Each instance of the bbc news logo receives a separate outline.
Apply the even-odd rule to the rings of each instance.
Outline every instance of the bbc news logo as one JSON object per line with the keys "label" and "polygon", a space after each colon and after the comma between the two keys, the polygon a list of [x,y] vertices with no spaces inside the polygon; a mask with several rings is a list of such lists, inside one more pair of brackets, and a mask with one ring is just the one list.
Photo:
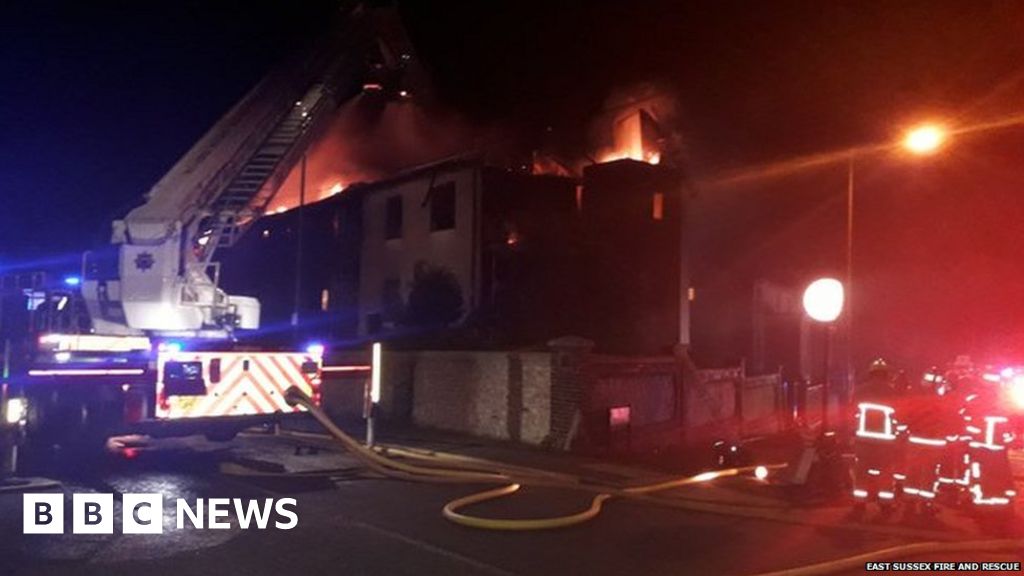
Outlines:
{"label": "bbc news logo", "polygon": [[[188,525],[197,529],[229,529],[233,526],[229,520],[233,514],[240,529],[267,529],[271,527],[283,530],[294,529],[299,522],[295,509],[297,502],[294,498],[251,500],[211,498],[197,500],[192,504],[182,498],[175,501],[176,528],[181,531]],[[116,511],[113,494],[86,493],[72,495],[71,516],[72,534],[113,534]],[[121,527],[123,534],[163,534],[164,496],[157,493],[122,494]],[[63,534],[65,529],[65,496],[60,493],[25,494],[23,498],[23,534]]]}

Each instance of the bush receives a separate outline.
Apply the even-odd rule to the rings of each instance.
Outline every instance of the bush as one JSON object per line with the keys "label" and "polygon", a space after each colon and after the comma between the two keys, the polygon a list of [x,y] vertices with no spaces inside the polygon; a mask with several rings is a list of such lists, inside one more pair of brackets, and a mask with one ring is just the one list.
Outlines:
{"label": "bush", "polygon": [[463,298],[458,280],[455,274],[447,268],[420,263],[416,266],[405,312],[405,325],[422,327],[439,327],[448,326],[463,316]]}

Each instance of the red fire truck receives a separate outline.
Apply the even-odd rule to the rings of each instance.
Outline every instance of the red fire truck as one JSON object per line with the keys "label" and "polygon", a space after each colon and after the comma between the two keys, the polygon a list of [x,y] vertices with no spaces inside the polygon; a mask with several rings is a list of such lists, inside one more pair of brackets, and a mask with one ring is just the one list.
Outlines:
{"label": "red fire truck", "polygon": [[284,402],[284,391],[294,385],[318,399],[324,347],[315,344],[302,351],[267,351],[239,349],[229,341],[207,341],[196,339],[157,339],[146,336],[112,336],[74,329],[88,322],[79,292],[69,287],[48,285],[41,274],[26,278],[7,278],[0,297],[0,334],[3,338],[2,424],[7,444],[43,449],[57,445],[72,449],[98,445],[112,435],[137,433],[155,436],[199,434],[225,441],[247,426],[274,421],[300,411]]}
{"label": "red fire truck", "polygon": [[283,391],[294,384],[317,398],[323,347],[299,342],[297,351],[270,351],[239,347],[239,334],[259,332],[261,303],[255,298],[227,293],[219,284],[220,266],[216,252],[233,244],[267,210],[289,173],[298,167],[316,133],[328,124],[339,106],[363,91],[402,94],[403,71],[412,63],[412,51],[394,10],[345,2],[325,37],[277,68],[240,100],[145,194],[144,202],[113,223],[110,246],[84,255],[81,274],[49,283],[41,273],[4,278],[0,322],[4,351],[0,403],[0,442],[29,446],[76,443],[121,432],[141,432],[160,435],[201,433],[226,438],[246,426],[296,411],[283,401]]}

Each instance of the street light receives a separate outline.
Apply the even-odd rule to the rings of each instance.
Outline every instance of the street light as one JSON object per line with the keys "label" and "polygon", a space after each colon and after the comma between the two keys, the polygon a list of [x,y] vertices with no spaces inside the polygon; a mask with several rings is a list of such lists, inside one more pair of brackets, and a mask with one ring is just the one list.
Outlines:
{"label": "street light", "polygon": [[856,160],[859,156],[874,152],[899,148],[918,156],[935,154],[946,142],[949,132],[944,126],[938,123],[924,123],[915,126],[906,131],[903,140],[895,144],[868,148],[854,149],[849,153],[847,165],[847,193],[846,260],[845,281],[847,292],[845,301],[846,315],[846,349],[847,389],[845,395],[848,401],[853,390],[855,371],[853,365],[853,314],[852,303],[855,180]]}
{"label": "street light", "polygon": [[902,143],[904,148],[915,154],[921,155],[925,155],[933,153],[939,149],[945,141],[947,136],[947,132],[942,126],[935,124],[924,124],[913,128],[907,132]]}
{"label": "street light", "polygon": [[824,324],[826,329],[826,342],[824,358],[824,371],[822,387],[822,431],[823,435],[828,429],[828,420],[830,384],[830,373],[832,338],[834,323],[841,315],[844,307],[845,293],[843,283],[834,278],[821,278],[809,284],[803,293],[803,305],[806,313],[812,320]]}
{"label": "street light", "polygon": [[842,311],[844,302],[844,286],[839,280],[832,278],[821,278],[811,283],[805,290],[803,297],[803,305],[806,312],[813,320],[823,323],[832,323],[839,317]]}
{"label": "street light", "polygon": [[917,125],[906,132],[903,139],[791,159],[780,162],[744,169],[709,179],[705,185],[718,188],[758,179],[779,177],[806,169],[845,162],[847,166],[846,209],[845,289],[845,332],[847,337],[846,356],[847,381],[846,402],[850,402],[854,385],[853,348],[854,337],[853,320],[854,315],[853,288],[853,249],[854,237],[856,166],[858,160],[864,157],[901,150],[906,153],[921,156],[933,154],[940,150],[952,134],[993,128],[1024,122],[1024,114],[1000,122],[950,130],[938,122]]}

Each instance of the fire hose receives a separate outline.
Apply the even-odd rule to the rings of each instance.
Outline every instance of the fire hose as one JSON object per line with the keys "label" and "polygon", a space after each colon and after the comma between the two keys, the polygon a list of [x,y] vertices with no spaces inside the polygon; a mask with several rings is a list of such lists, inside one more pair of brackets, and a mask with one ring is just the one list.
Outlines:
{"label": "fire hose", "polygon": [[[390,458],[364,445],[344,432],[300,389],[293,387],[286,392],[285,398],[290,404],[303,406],[327,431],[342,446],[369,469],[386,477],[423,482],[460,483],[491,483],[503,486],[452,500],[443,507],[443,517],[457,524],[480,529],[509,531],[542,530],[567,527],[589,521],[599,514],[605,501],[613,497],[640,498],[649,494],[683,486],[705,482],[718,478],[755,472],[756,466],[718,470],[647,485],[622,488],[585,483],[580,477],[522,467],[488,463],[470,458],[437,458],[427,454],[398,449],[388,449],[396,453],[431,462],[427,465],[411,464]],[[459,512],[461,508],[517,493],[523,485],[566,488],[594,493],[590,506],[581,512],[557,517],[522,519],[501,519],[473,516]],[[449,467],[442,461],[446,459],[458,462],[461,467]],[[779,468],[786,465],[776,465],[763,468]]]}
{"label": "fire hose", "polygon": [[[330,419],[307,395],[297,388],[291,388],[285,395],[290,404],[304,406],[336,441],[371,470],[387,477],[424,482],[463,483],[492,483],[504,485],[450,501],[443,508],[443,517],[457,524],[479,529],[507,531],[547,530],[581,524],[594,518],[600,513],[604,502],[613,497],[638,498],[648,502],[665,503],[644,497],[648,494],[719,478],[752,472],[756,467],[734,468],[709,472],[647,485],[622,488],[585,483],[577,476],[493,462],[465,456],[419,451],[403,447],[387,447],[382,452],[419,460],[426,465],[410,464],[393,459],[365,446],[338,428]],[[577,489],[594,493],[590,506],[582,511],[567,515],[547,518],[513,519],[486,518],[460,513],[461,508],[515,494],[524,485]],[[981,551],[991,552],[1019,551],[1024,543],[1016,538],[960,542],[923,542],[892,547],[816,564],[759,574],[755,576],[814,576],[862,569],[865,562],[886,560],[936,552]],[[781,464],[765,467],[777,469],[786,466]],[[448,467],[450,463],[459,464],[459,468]]]}

